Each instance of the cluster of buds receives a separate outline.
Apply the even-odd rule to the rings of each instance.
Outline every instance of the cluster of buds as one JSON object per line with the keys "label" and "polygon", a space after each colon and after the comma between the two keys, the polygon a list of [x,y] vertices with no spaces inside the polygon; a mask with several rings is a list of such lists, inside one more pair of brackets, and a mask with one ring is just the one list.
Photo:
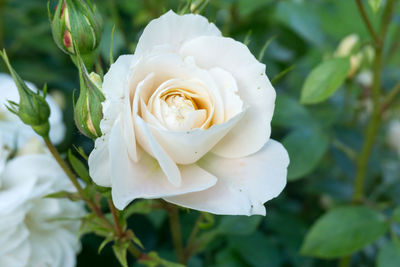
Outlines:
{"label": "cluster of buds", "polygon": [[49,123],[50,109],[45,99],[46,95],[46,86],[43,91],[43,95],[40,94],[39,89],[36,93],[29,89],[25,83],[12,67],[6,53],[4,49],[2,53],[0,50],[0,55],[3,59],[7,66],[10,73],[13,78],[16,85],[18,89],[19,95],[19,104],[12,101],[8,101],[10,106],[6,107],[13,113],[17,115],[22,121],[24,123],[31,126],[34,131],[38,134],[43,137],[48,137],[50,127]]}
{"label": "cluster of buds", "polygon": [[334,54],[335,57],[350,57],[350,69],[348,73],[348,78],[353,78],[360,69],[364,68],[368,68],[371,66],[374,56],[374,50],[370,45],[362,46],[361,45],[358,35],[352,34],[347,36],[341,41],[336,50]]}
{"label": "cluster of buds", "polygon": [[78,57],[78,64],[80,80],[80,94],[77,101],[74,106],[74,114],[76,126],[77,126],[81,133],[93,139],[101,136],[100,122],[102,118],[102,103],[105,99],[102,93],[101,88],[102,81],[99,75],[93,72],[90,74],[88,74],[87,70],[80,57]]}
{"label": "cluster of buds", "polygon": [[48,8],[49,17],[51,24],[52,32],[55,42],[61,50],[68,54],[73,56],[77,54],[77,49],[82,56],[93,53],[98,46],[100,42],[102,31],[102,21],[96,9],[96,7],[89,2],[84,0],[59,0],[55,13],[51,14],[49,5]]}

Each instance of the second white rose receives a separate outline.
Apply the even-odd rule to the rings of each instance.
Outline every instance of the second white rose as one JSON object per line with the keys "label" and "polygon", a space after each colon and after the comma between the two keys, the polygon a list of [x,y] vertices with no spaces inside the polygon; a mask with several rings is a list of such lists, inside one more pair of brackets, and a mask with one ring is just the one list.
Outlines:
{"label": "second white rose", "polygon": [[222,37],[216,26],[200,15],[179,16],[171,11],[151,22],[145,29],[133,55],[120,56],[104,77],[103,90],[106,99],[103,105],[104,116],[100,125],[103,135],[96,140],[94,149],[89,158],[90,173],[95,182],[101,186],[112,187],[112,197],[117,208],[122,209],[136,198],[162,198],[169,202],[186,207],[218,214],[231,214],[240,215],[265,214],[264,203],[280,194],[286,183],[286,176],[289,159],[286,151],[280,143],[270,139],[271,128],[270,124],[273,114],[276,93],[265,73],[265,65],[258,62],[245,45],[230,38]]}

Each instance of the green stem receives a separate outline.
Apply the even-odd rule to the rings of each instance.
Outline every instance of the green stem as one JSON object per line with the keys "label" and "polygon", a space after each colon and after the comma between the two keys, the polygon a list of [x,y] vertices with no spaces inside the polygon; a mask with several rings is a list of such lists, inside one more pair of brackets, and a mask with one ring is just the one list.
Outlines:
{"label": "green stem", "polygon": [[124,233],[122,229],[121,225],[119,221],[118,214],[118,212],[115,207],[111,199],[109,198],[107,198],[108,204],[115,224],[116,233],[119,237],[123,237]]}
{"label": "green stem", "polygon": [[390,91],[385,97],[381,106],[381,113],[383,113],[395,100],[398,94],[400,94],[400,80]]}
{"label": "green stem", "polygon": [[75,175],[72,171],[68,165],[63,159],[48,137],[44,137],[44,140],[47,147],[54,158],[70,180],[77,190],[82,199],[86,202],[90,209],[94,212],[101,218],[108,222],[107,224],[112,227],[112,225],[109,221],[105,219],[104,215],[101,211],[99,207],[92,202],[91,200],[86,198],[83,189],[79,183]]}
{"label": "green stem", "polygon": [[379,37],[377,37],[372,30],[368,17],[365,16],[365,11],[360,0],[356,0],[361,14],[368,29],[370,29],[371,36],[374,40],[375,44],[375,57],[373,67],[373,79],[372,90],[373,110],[370,121],[369,121],[363,146],[357,161],[357,166],[353,198],[353,202],[361,202],[364,197],[364,185],[368,162],[373,147],[374,141],[380,126],[381,116],[380,108],[381,84],[381,73],[383,66],[383,49],[389,24],[391,19],[394,6],[394,0],[388,0],[388,1],[383,12],[381,24],[380,26]]}
{"label": "green stem", "polygon": [[196,237],[200,229],[200,224],[203,219],[204,215],[201,212],[197,219],[190,235],[187,242],[184,252],[184,259],[186,263],[189,258],[190,258],[192,252],[192,248]]}
{"label": "green stem", "polygon": [[379,40],[377,35],[368,17],[362,2],[362,0],[356,0],[356,3],[363,20],[366,26],[368,31],[372,38],[375,43],[379,43]]}
{"label": "green stem", "polygon": [[169,204],[166,204],[167,209],[169,217],[171,233],[173,241],[175,252],[179,263],[184,263],[185,260],[182,240],[182,236],[180,226],[179,214],[179,210],[177,206]]}
{"label": "green stem", "polygon": [[80,195],[84,197],[84,193],[83,189],[76,178],[75,175],[67,164],[62,158],[61,156],[48,137],[45,137],[44,140],[47,147],[52,155],[59,165],[63,170],[75,187]]}

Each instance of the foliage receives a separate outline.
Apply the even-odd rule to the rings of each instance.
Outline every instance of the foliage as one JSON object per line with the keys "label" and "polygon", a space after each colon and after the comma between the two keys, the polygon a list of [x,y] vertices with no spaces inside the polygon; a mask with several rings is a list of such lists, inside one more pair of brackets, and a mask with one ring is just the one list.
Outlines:
{"label": "foliage", "polygon": [[[399,157],[394,149],[388,146],[387,131],[390,121],[400,117],[400,102],[398,96],[388,97],[400,76],[400,7],[398,3],[392,8],[393,18],[387,22],[380,22],[386,13],[385,7],[394,1],[372,0],[360,1],[338,0],[283,1],[265,0],[214,0],[205,5],[200,1],[192,1],[188,6],[184,0],[101,1],[94,1],[103,17],[104,31],[97,53],[101,63],[93,68],[100,74],[106,71],[113,56],[133,52],[142,29],[151,20],[169,9],[200,12],[216,24],[228,36],[243,42],[248,39],[248,47],[266,66],[267,74],[277,91],[275,113],[272,124],[272,138],[282,141],[291,158],[288,174],[288,186],[278,198],[268,203],[266,217],[237,217],[213,216],[194,211],[180,211],[181,228],[189,266],[335,266],[342,257],[350,256],[351,265],[359,266],[398,266],[400,261],[400,168]],[[83,160],[92,148],[92,141],[78,132],[73,123],[73,90],[79,88],[79,78],[74,65],[66,54],[62,54],[52,39],[46,4],[41,0],[22,1],[0,0],[0,48],[5,48],[13,66],[20,76],[39,85],[48,83],[50,95],[59,90],[65,96],[64,117],[69,130],[66,140],[57,148],[64,153],[71,144],[77,144]],[[116,240],[110,237],[110,225],[104,225],[104,220],[93,219],[93,213],[84,218],[81,233],[91,233],[82,237],[83,249],[78,259],[78,266],[118,266],[118,260],[125,266],[175,266],[176,259],[168,228],[167,213],[158,201],[138,200],[116,217],[124,234]],[[334,56],[336,48],[341,40],[350,34],[357,34],[360,39],[360,49],[368,45],[377,48],[357,8],[357,2],[361,2],[374,29],[378,34],[387,23],[387,36],[382,54],[381,78],[378,96],[374,85],[362,78],[375,70],[377,63],[362,62],[354,76],[347,75],[351,65],[351,56],[340,58]],[[109,190],[92,184],[85,164],[75,151],[68,151],[68,159],[74,171],[86,182],[85,193],[106,215],[106,220],[110,221],[112,215],[104,197],[110,194]],[[129,255],[126,263],[127,242],[138,248],[143,244],[146,254],[137,261]],[[362,185],[362,198],[354,200],[355,179],[363,167],[367,170]],[[66,197],[76,200],[77,196],[63,191],[49,197]],[[364,146],[370,135],[375,135],[369,147]],[[0,72],[6,72],[5,65],[0,64]],[[368,154],[366,159],[360,159],[363,153]],[[390,104],[379,107],[381,102]],[[377,124],[371,125],[372,120],[377,120]],[[55,7],[51,0],[50,9]],[[371,111],[371,103],[376,107]]]}

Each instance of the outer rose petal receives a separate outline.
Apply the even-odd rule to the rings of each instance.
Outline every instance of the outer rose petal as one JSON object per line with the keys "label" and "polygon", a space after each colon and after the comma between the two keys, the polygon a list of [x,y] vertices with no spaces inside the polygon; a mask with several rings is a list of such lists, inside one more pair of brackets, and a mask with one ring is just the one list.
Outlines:
{"label": "outer rose petal", "polygon": [[215,67],[221,68],[231,73],[236,80],[239,90],[238,94],[245,104],[249,107],[243,119],[211,150],[219,156],[230,158],[237,158],[246,156],[256,152],[263,147],[268,140],[271,132],[270,122],[272,118],[276,93],[265,73],[265,65],[258,62],[245,45],[230,38],[207,36],[203,36],[191,40],[185,43],[182,47],[180,51],[184,56],[194,56],[197,66],[208,69]]}
{"label": "outer rose petal", "polygon": [[198,15],[190,14],[179,16],[172,11],[171,10],[157,19],[152,20],[145,28],[140,38],[135,51],[135,55],[140,55],[156,46],[166,44],[171,46],[175,50],[179,50],[180,46],[186,41],[201,36],[221,36],[221,34],[217,27],[213,24],[208,22],[206,18]]}
{"label": "outer rose petal", "polygon": [[217,179],[214,176],[195,165],[191,165],[179,166],[180,173],[184,178],[178,188],[170,183],[162,170],[156,160],[146,153],[141,153],[141,157],[137,163],[130,160],[127,150],[123,142],[118,142],[122,136],[121,127],[114,127],[112,135],[110,139],[110,157],[111,171],[112,193],[113,202],[117,208],[122,210],[133,200],[137,198],[158,198],[194,192],[203,190],[215,185]]}
{"label": "outer rose petal", "polygon": [[289,163],[289,158],[287,153],[283,146],[278,142],[270,140],[261,150],[250,156],[239,159],[227,159],[211,154],[207,154],[199,163],[200,166],[217,177],[218,181],[216,185],[206,190],[202,191],[178,196],[165,198],[166,201],[182,206],[198,210],[209,212],[216,214],[235,215],[252,215],[256,214],[265,215],[265,208],[263,204],[267,201],[279,195],[286,183],[287,167]]}
{"label": "outer rose petal", "polygon": [[109,139],[108,135],[107,137],[102,136],[95,140],[95,145],[93,150],[90,154],[88,159],[89,171],[91,177],[95,183],[101,186],[107,187],[111,186],[110,174],[111,176],[109,160],[110,162],[109,151],[106,139]]}
{"label": "outer rose petal", "polygon": [[115,63],[111,65],[110,69],[104,76],[104,82],[103,80],[102,90],[107,99],[118,99],[122,97],[125,92],[125,88],[128,84],[129,75],[130,71],[130,65],[135,61],[136,55],[123,55],[119,56]]}

